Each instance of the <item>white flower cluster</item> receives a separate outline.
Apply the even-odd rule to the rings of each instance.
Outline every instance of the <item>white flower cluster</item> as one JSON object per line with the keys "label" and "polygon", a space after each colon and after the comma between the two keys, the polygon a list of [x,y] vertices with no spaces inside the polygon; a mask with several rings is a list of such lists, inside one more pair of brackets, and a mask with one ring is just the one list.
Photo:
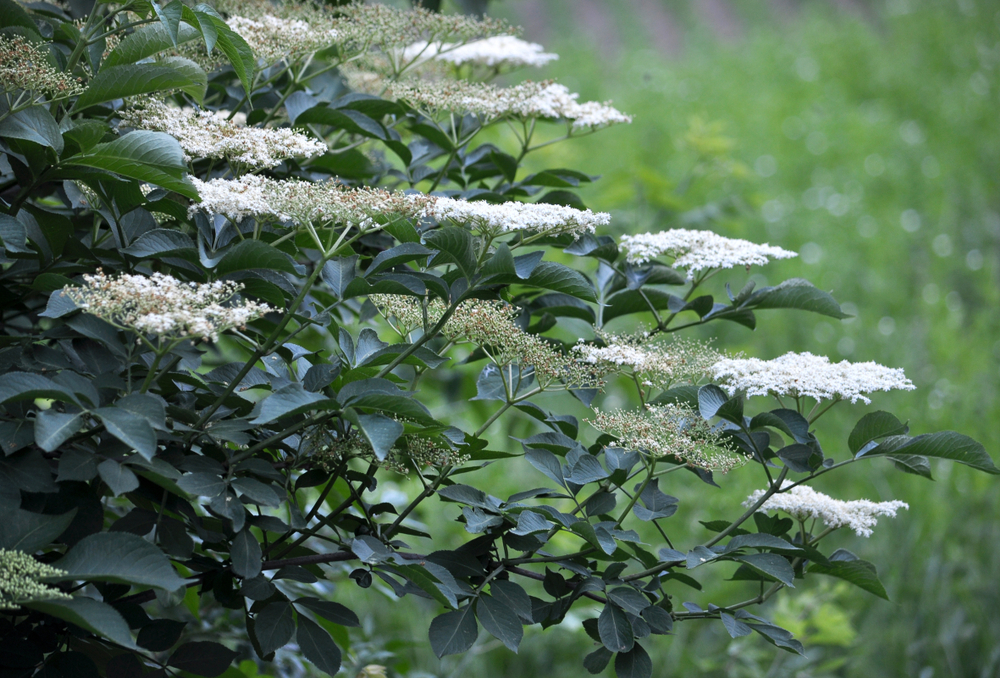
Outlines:
{"label": "white flower cluster", "polygon": [[0,549],[0,611],[16,610],[23,603],[35,601],[59,599],[70,599],[71,596],[55,588],[42,584],[39,580],[46,577],[55,577],[66,573],[64,571],[39,562],[30,555],[16,550]]}
{"label": "white flower cluster", "polygon": [[311,158],[324,154],[328,148],[324,142],[287,128],[259,128],[245,126],[246,116],[241,113],[229,120],[230,111],[210,111],[170,106],[163,102],[152,100],[144,100],[121,112],[122,120],[128,125],[138,129],[164,132],[177,139],[188,160],[195,158],[224,158],[252,169],[269,169],[287,159],[295,157]]}
{"label": "white flower cluster", "polygon": [[832,364],[827,356],[790,352],[769,362],[756,358],[722,359],[712,367],[712,375],[731,395],[742,390],[747,396],[768,395],[810,397],[818,401],[832,399],[848,399],[853,403],[860,399],[867,404],[871,402],[865,395],[876,391],[911,390],[915,387],[900,368],[889,368],[873,362],[853,363],[846,361]]}
{"label": "white flower cluster", "polygon": [[199,193],[202,202],[189,206],[189,214],[200,210],[215,214],[222,214],[235,221],[248,217],[305,222],[336,222],[365,228],[373,226],[377,218],[419,218],[425,215],[426,207],[434,198],[417,194],[407,194],[366,187],[348,188],[335,182],[313,182],[298,180],[277,180],[257,175],[245,175],[237,179],[230,180],[218,178],[205,182],[192,177],[192,181]]}
{"label": "white flower cluster", "polygon": [[513,231],[537,231],[549,233],[568,233],[578,236],[584,233],[595,233],[596,227],[610,224],[610,215],[606,213],[595,213],[589,210],[580,210],[567,206],[544,203],[525,203],[514,201],[497,204],[440,197],[428,205],[428,215],[438,220],[448,220],[460,224],[469,224],[479,231],[493,235]]}
{"label": "white flower cluster", "polygon": [[574,130],[589,129],[615,124],[632,122],[632,118],[614,108],[608,103],[590,102],[578,103],[578,94],[572,93],[563,85],[550,82],[537,83],[529,81],[507,88],[484,83],[474,83],[462,80],[440,81],[414,81],[392,84],[386,95],[406,102],[415,107],[430,112],[464,112],[490,120],[506,116],[528,118],[547,118],[568,120]]}
{"label": "white flower cluster", "polygon": [[299,19],[283,18],[268,14],[263,14],[254,18],[239,16],[230,16],[226,24],[244,39],[255,55],[266,64],[271,64],[285,58],[289,58],[319,50],[335,44],[340,36],[332,20],[306,21]]}
{"label": "white flower cluster", "polygon": [[427,217],[469,225],[478,230],[494,234],[514,231],[533,230],[554,234],[594,232],[596,226],[609,224],[610,215],[553,204],[510,202],[497,205],[482,202],[395,192],[363,187],[350,189],[334,182],[318,183],[295,180],[277,180],[257,175],[246,175],[232,180],[218,178],[205,182],[191,177],[202,201],[191,205],[189,212],[204,211],[208,213],[222,214],[236,221],[249,217],[283,220],[335,222],[369,228],[379,218],[402,218],[417,219]]}
{"label": "white flower cluster", "polygon": [[63,292],[81,309],[114,325],[163,338],[199,338],[217,341],[220,333],[232,328],[245,326],[249,322],[275,310],[266,304],[248,301],[233,304],[232,299],[243,287],[240,283],[217,281],[205,284],[187,283],[162,273],[153,273],[150,277],[126,274],[111,278],[99,270],[95,275],[84,275],[84,286],[64,288]]}
{"label": "white flower cluster", "polygon": [[650,340],[649,334],[631,335],[600,335],[607,345],[599,346],[583,343],[583,338],[573,349],[586,363],[609,366],[614,369],[627,369],[645,386],[665,388],[676,382],[695,383],[708,374],[709,370],[722,358],[722,354],[697,341],[676,339],[668,343],[658,343]]}
{"label": "white flower cluster", "polygon": [[630,263],[640,264],[665,254],[675,259],[672,266],[687,269],[690,280],[696,272],[704,269],[731,268],[739,266],[764,265],[771,259],[783,259],[797,256],[797,254],[777,247],[752,243],[746,240],[727,238],[710,231],[672,229],[664,232],[621,236],[620,245]]}
{"label": "white flower cluster", "polygon": [[343,5],[337,9],[345,19],[341,25],[348,41],[368,48],[377,47],[388,53],[396,53],[402,48],[431,36],[439,41],[448,38],[454,43],[461,44],[487,37],[511,33],[515,31],[504,21],[488,17],[480,19],[465,15],[433,12],[419,7],[405,11],[394,8],[382,3],[364,3],[358,2]]}
{"label": "white flower cluster", "polygon": [[[909,509],[908,504],[902,501],[874,502],[867,500],[841,501],[819,492],[806,485],[799,485],[789,490],[784,490],[769,497],[757,512],[782,511],[799,520],[814,519],[821,519],[827,527],[836,528],[847,526],[859,536],[870,537],[878,516],[886,516],[895,517],[898,509]],[[743,503],[743,507],[750,507],[757,503],[767,490],[757,490]],[[791,481],[786,480],[783,485],[790,485]]]}
{"label": "white flower cluster", "polygon": [[690,466],[725,473],[746,463],[748,458],[734,451],[703,418],[687,406],[674,403],[657,407],[647,406],[646,411],[617,410],[609,412],[596,411],[594,420],[587,420],[594,428],[619,438],[614,446],[634,451],[642,451],[654,457],[676,457]]}
{"label": "white flower cluster", "polygon": [[417,42],[406,47],[402,52],[402,60],[407,61],[435,60],[448,63],[458,67],[467,65],[491,68],[496,70],[528,66],[541,67],[559,58],[557,54],[546,53],[541,45],[524,41],[514,36],[504,35],[491,37],[464,44]]}

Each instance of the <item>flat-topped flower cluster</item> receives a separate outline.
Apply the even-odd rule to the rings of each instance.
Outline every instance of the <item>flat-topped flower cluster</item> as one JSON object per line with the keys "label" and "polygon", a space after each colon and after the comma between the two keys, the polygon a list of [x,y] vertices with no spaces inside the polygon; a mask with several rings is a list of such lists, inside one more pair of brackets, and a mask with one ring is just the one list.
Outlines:
{"label": "flat-topped flower cluster", "polygon": [[911,390],[915,387],[900,368],[889,368],[873,362],[853,363],[846,360],[832,364],[827,356],[790,352],[780,357],[767,361],[756,358],[736,358],[719,360],[711,369],[713,378],[732,395],[739,391],[747,396],[770,395],[800,397],[810,397],[816,400],[849,400],[853,403],[860,400],[867,404],[872,401],[865,395],[876,391]]}
{"label": "flat-topped flower cluster", "polygon": [[336,182],[310,182],[298,180],[278,180],[256,175],[246,175],[232,180],[218,178],[205,182],[192,178],[202,202],[192,204],[188,211],[222,214],[235,221],[248,217],[307,222],[335,222],[366,228],[374,227],[376,221],[396,218],[419,219],[426,217],[468,225],[481,232],[493,235],[515,231],[533,231],[574,234],[593,233],[596,227],[610,223],[610,215],[545,203],[523,203],[515,201],[497,204],[370,188],[348,188]]}
{"label": "flat-topped flower cluster", "polygon": [[571,349],[586,362],[597,365],[604,365],[617,370],[628,370],[644,386],[653,386],[663,388],[678,382],[696,383],[710,372],[711,368],[724,356],[703,342],[683,339],[675,339],[669,342],[658,342],[651,339],[648,333],[633,335],[601,334],[601,338],[605,343],[604,347],[583,343],[583,339]]}
{"label": "flat-topped flower cluster", "polygon": [[621,236],[620,247],[626,253],[628,261],[633,264],[641,264],[663,255],[673,258],[673,267],[687,269],[688,279],[692,279],[695,273],[707,269],[733,268],[738,266],[765,265],[772,259],[783,259],[798,256],[793,252],[765,244],[761,245],[740,239],[726,238],[711,231],[678,229],[672,229],[664,232]]}
{"label": "flat-topped flower cluster", "polygon": [[437,80],[433,81],[408,81],[390,84],[386,96],[405,101],[415,107],[431,114],[443,112],[459,112],[472,114],[488,120],[505,117],[558,119],[568,121],[573,130],[592,129],[617,124],[630,123],[632,118],[611,106],[610,102],[578,102],[579,95],[570,92],[566,86],[551,82],[524,82],[507,88],[485,83],[475,83],[462,80]]}
{"label": "flat-topped flower cluster", "polygon": [[84,286],[64,288],[64,294],[83,310],[114,325],[163,339],[198,338],[217,341],[221,333],[232,328],[244,327],[247,323],[277,310],[263,303],[233,300],[243,287],[240,283],[221,281],[203,284],[191,282],[187,283],[165,274],[154,273],[150,276],[127,274],[111,277],[99,270],[96,274],[83,276]]}
{"label": "flat-topped flower cluster", "polygon": [[164,132],[176,138],[188,159],[224,159],[254,170],[271,168],[290,158],[313,158],[328,151],[325,143],[289,128],[262,128],[246,126],[246,116],[241,113],[231,116],[227,110],[210,111],[171,106],[159,101],[147,99],[138,101],[120,113],[123,123],[134,128]]}
{"label": "flat-topped flower cluster", "polygon": [[450,64],[457,67],[466,66],[484,67],[498,70],[522,67],[541,67],[559,58],[557,54],[546,53],[541,45],[525,41],[512,35],[502,35],[483,39],[468,43],[455,43],[419,41],[407,46],[402,52],[401,59],[405,61],[418,61],[433,60]]}
{"label": "flat-topped flower cluster", "polygon": [[586,421],[598,430],[616,437],[619,441],[611,446],[633,451],[639,451],[654,457],[675,457],[690,466],[725,473],[746,463],[748,458],[732,449],[729,443],[720,437],[720,433],[692,409],[682,404],[667,404],[660,406],[648,406],[643,410],[632,410],[596,411],[594,419]]}
{"label": "flat-topped flower cluster", "polygon": [[[880,515],[895,517],[898,510],[910,508],[907,503],[900,501],[874,502],[867,500],[841,501],[821,493],[806,485],[798,485],[788,490],[783,490],[769,497],[757,512],[782,511],[799,520],[820,519],[829,528],[849,527],[859,536],[870,537]],[[758,489],[743,502],[743,506],[748,508],[756,504],[767,491]],[[783,485],[790,485],[791,481],[786,480]]]}

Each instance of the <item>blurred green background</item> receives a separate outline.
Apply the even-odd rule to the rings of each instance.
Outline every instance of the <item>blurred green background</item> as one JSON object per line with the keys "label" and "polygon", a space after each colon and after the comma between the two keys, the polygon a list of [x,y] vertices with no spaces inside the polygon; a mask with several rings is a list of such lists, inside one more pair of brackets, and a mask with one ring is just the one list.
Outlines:
{"label": "blurred green background", "polygon": [[[488,11],[525,27],[525,34],[562,58],[542,71],[515,74],[523,78],[556,78],[586,99],[607,100],[635,116],[635,122],[529,156],[529,167],[567,167],[605,176],[580,192],[591,209],[613,212],[615,233],[698,227],[796,250],[801,257],[725,277],[738,290],[750,274],[759,285],[802,276],[833,293],[857,317],[842,322],[794,312],[761,313],[759,330],[709,325],[720,347],[768,359],[793,349],[905,368],[917,391],[877,395],[872,406],[910,420],[912,433],[951,429],[973,436],[1000,460],[1000,127],[997,120],[1000,59],[1000,5],[982,0],[918,0],[801,2],[794,0],[497,0]],[[903,499],[912,509],[880,524],[871,540],[839,533],[830,540],[877,564],[892,603],[812,577],[758,612],[795,631],[808,648],[805,659],[779,651],[755,637],[731,641],[719,622],[682,624],[674,638],[655,637],[646,643],[658,676],[1000,676],[1000,486],[996,478],[948,464],[934,465],[935,483],[877,464],[858,464],[815,485],[838,498]],[[354,637],[354,656],[361,664],[377,660],[408,676],[584,676],[580,661],[593,645],[576,622],[543,632],[532,628],[516,657],[483,636],[470,655],[438,661],[426,646],[426,627],[436,610],[420,601],[388,599],[366,617],[367,646]],[[722,479],[723,491],[674,483],[664,489],[683,501],[671,527],[682,544],[706,536],[696,519],[727,516],[758,481],[735,473]],[[864,407],[844,405],[820,421],[819,432],[829,455],[843,458],[846,435]],[[515,461],[497,466],[495,495],[545,483],[528,465]],[[726,586],[702,592],[679,590],[680,600],[731,603],[737,594]],[[436,504],[419,515],[437,526],[454,520],[455,508]]]}

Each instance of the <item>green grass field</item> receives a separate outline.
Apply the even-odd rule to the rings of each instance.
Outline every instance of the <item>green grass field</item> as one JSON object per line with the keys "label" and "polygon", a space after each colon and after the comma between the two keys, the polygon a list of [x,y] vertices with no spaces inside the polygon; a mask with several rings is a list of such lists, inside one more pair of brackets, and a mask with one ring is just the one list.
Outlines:
{"label": "green grass field", "polygon": [[[491,12],[527,24],[526,37],[541,39],[562,58],[536,77],[555,77],[588,99],[610,99],[636,122],[554,148],[533,158],[537,168],[567,166],[605,176],[581,192],[590,208],[613,212],[615,232],[655,231],[674,227],[703,228],[797,250],[801,257],[750,271],[758,285],[801,276],[834,293],[856,317],[842,322],[790,312],[771,312],[756,333],[734,325],[719,333],[718,346],[769,359],[792,349],[904,368],[919,390],[877,396],[872,406],[909,419],[912,433],[951,429],[976,437],[1000,460],[1000,129],[996,115],[1000,82],[1000,13],[991,2],[893,1],[848,12],[826,3],[805,3],[781,12],[750,2],[731,3],[726,21],[711,22],[691,4],[663,4],[683,38],[680,51],[657,41],[641,8],[659,0],[601,2],[600,22],[573,0],[528,3],[508,0],[493,3]],[[892,603],[811,578],[762,611],[799,633],[807,648],[807,659],[793,657],[754,638],[731,641],[720,624],[683,627],[676,637],[648,643],[657,676],[1000,676],[1000,481],[959,466],[934,466],[934,483],[879,465],[856,465],[816,486],[841,498],[902,499],[912,505],[895,520],[884,520],[870,541],[838,532],[836,544],[878,564]],[[580,657],[593,648],[582,630],[530,631],[517,657],[482,640],[470,656],[438,662],[424,645],[432,610],[408,601],[389,605],[368,617],[371,636],[397,638],[386,647],[409,665],[412,676],[580,676]],[[664,490],[721,514],[758,484],[736,472],[724,478],[722,492],[673,485]],[[829,455],[845,457],[835,445],[866,410],[860,405],[835,410],[819,427]],[[681,511],[672,529],[699,537],[705,530]],[[535,472],[516,462],[495,471],[500,488],[506,474]],[[689,599],[729,601],[725,586]],[[425,521],[453,521],[454,508],[421,515]],[[748,276],[737,271],[727,278],[738,289]]]}

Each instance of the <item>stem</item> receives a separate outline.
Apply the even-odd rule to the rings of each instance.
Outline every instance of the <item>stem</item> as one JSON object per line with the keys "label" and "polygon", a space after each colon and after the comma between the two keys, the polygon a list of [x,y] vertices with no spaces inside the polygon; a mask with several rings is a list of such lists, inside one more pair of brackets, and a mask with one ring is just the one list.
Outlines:
{"label": "stem", "polygon": [[449,465],[442,468],[439,473],[438,477],[429,485],[424,488],[421,492],[397,517],[397,518],[382,535],[383,539],[389,539],[399,527],[404,519],[415,509],[418,504],[436,491],[436,490],[447,477],[453,467]]}

